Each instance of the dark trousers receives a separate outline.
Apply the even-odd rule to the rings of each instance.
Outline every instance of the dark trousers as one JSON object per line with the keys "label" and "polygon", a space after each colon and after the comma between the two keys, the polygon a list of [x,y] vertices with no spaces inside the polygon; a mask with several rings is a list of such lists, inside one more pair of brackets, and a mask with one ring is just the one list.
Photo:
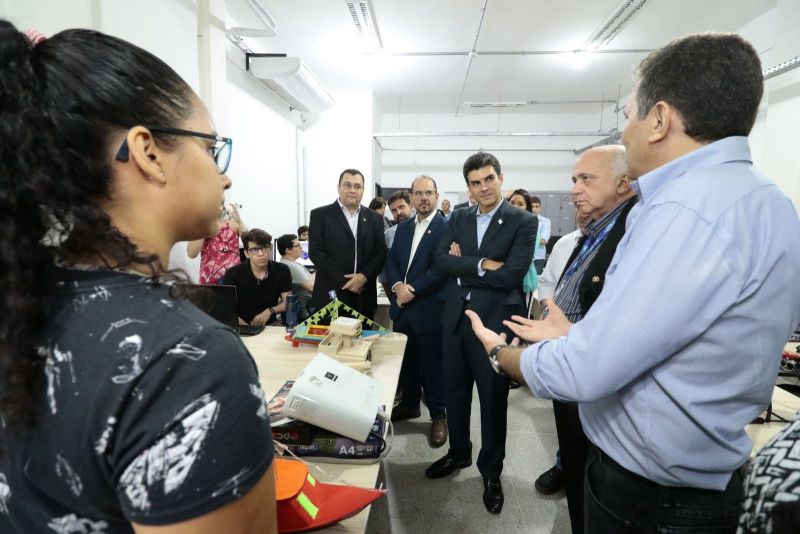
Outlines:
{"label": "dark trousers", "polygon": [[470,420],[473,384],[477,386],[480,401],[481,419],[481,448],[476,465],[485,478],[499,478],[502,471],[502,464],[505,454],[507,417],[508,377],[493,372],[483,346],[474,335],[469,321],[466,317],[462,317],[455,331],[443,334],[443,356],[450,454],[459,458],[471,457],[470,440]]}
{"label": "dark trousers", "polygon": [[554,400],[553,405],[560,452],[560,461],[564,480],[571,525],[573,534],[583,533],[584,517],[584,472],[589,450],[589,442],[583,431],[579,416],[578,405],[573,403],[565,403]]}
{"label": "dark trousers", "polygon": [[595,446],[590,444],[590,456],[586,466],[585,485],[585,531],[590,534],[643,533],[735,533],[743,497],[743,480],[741,468],[734,472],[726,488],[720,491],[681,487],[668,487],[657,484],[629,471],[618,464]]}
{"label": "dark trousers", "polygon": [[399,383],[403,391],[401,405],[415,410],[419,408],[423,389],[425,399],[431,418],[445,416],[446,412],[445,399],[445,391],[442,362],[442,332],[417,334],[403,313],[393,325],[394,331],[402,333],[408,337],[399,379]]}
{"label": "dark trousers", "polygon": [[534,261],[534,266],[538,275],[541,275],[545,266],[547,260],[543,259],[537,259],[535,260]]}

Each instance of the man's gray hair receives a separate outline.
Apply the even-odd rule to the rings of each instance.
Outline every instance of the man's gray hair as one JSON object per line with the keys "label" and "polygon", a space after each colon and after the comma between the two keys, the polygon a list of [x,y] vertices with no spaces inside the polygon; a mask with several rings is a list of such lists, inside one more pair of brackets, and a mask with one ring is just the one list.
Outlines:
{"label": "man's gray hair", "polygon": [[610,154],[610,164],[614,174],[614,176],[628,175],[628,168],[626,156],[626,151],[624,145],[608,145],[607,148]]}
{"label": "man's gray hair", "polygon": [[603,153],[607,155],[609,159],[609,163],[613,177],[616,177],[628,174],[628,168],[626,156],[626,151],[624,145],[602,145],[591,149],[586,152],[597,153]]}

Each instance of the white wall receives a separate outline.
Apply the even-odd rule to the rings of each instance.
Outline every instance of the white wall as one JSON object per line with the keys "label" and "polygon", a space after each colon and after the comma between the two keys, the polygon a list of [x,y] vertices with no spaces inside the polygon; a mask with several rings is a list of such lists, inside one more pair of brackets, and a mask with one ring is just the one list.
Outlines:
{"label": "white wall", "polygon": [[285,233],[295,233],[297,226],[297,181],[295,125],[274,110],[286,106],[270,94],[264,86],[238,65],[228,60],[226,94],[226,112],[219,121],[219,131],[229,132],[234,141],[233,157],[228,173],[233,182],[233,186],[226,195],[226,199],[242,205],[240,212],[245,223],[251,228],[262,228],[275,237]]}
{"label": "white wall", "polygon": [[96,28],[97,6],[93,0],[63,0],[56,2],[50,2],[43,0],[0,0],[0,17],[6,18],[23,31],[29,28],[35,28],[47,37],[64,29],[71,28]]}
{"label": "white wall", "polygon": [[[800,209],[800,152],[798,148],[797,121],[800,116],[800,69],[796,69],[768,80],[765,85],[766,114],[757,133],[762,138],[756,143],[760,153],[755,156],[760,168],[794,201],[796,209]],[[797,31],[797,22],[800,18],[800,3],[795,0],[780,0],[774,11],[775,24],[772,30],[774,37],[774,47],[765,66],[769,67],[800,55],[800,35]]]}
{"label": "white wall", "polygon": [[[576,156],[570,151],[597,141],[601,137],[536,137],[508,138],[476,137],[438,138],[381,138],[381,142],[386,149],[382,153],[380,184],[389,187],[407,187],[415,176],[424,173],[437,179],[440,192],[465,191],[466,187],[461,169],[464,161],[469,155],[481,149],[493,152],[500,162],[505,180],[504,189],[524,188],[537,191],[568,191],[571,186],[571,168]],[[600,126],[597,114],[563,113],[548,113],[504,114],[498,119],[496,114],[479,114],[455,116],[451,114],[399,114],[390,111],[381,114],[381,131],[428,132],[553,132],[598,131]],[[492,149],[501,145],[505,147],[521,148],[557,149],[562,151],[501,151]],[[462,149],[456,151],[438,152],[414,151],[413,148]],[[616,125],[607,122],[602,129],[606,130]],[[413,149],[409,151],[395,151],[391,148]]]}
{"label": "white wall", "polygon": [[332,93],[335,100],[334,106],[321,114],[319,122],[301,134],[300,143],[305,153],[306,216],[313,208],[326,204],[330,204],[338,198],[337,187],[339,174],[345,169],[350,168],[358,169],[364,174],[365,182],[364,204],[368,204],[372,196],[374,180],[372,175],[373,167],[373,148],[372,144],[373,108],[371,91],[341,91]]}

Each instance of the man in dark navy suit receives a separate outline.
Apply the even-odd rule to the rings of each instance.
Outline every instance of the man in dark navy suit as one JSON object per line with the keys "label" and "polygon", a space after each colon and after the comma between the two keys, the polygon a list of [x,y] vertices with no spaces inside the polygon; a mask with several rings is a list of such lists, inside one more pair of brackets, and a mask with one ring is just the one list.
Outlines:
{"label": "man in dark navy suit", "polygon": [[411,197],[417,216],[398,225],[393,244],[389,252],[386,266],[387,282],[390,287],[390,316],[394,323],[394,330],[408,336],[400,377],[402,400],[392,413],[392,421],[419,417],[422,389],[431,418],[430,442],[433,447],[441,447],[447,441],[447,427],[442,366],[442,336],[441,313],[446,295],[445,284],[447,276],[434,268],[434,253],[445,232],[447,221],[436,209],[438,194],[435,180],[422,174],[412,182]]}
{"label": "man in dark navy suit", "polygon": [[505,454],[508,377],[494,373],[481,343],[475,336],[464,313],[468,308],[474,311],[485,321],[504,331],[503,320],[526,312],[522,281],[531,264],[537,231],[537,220],[529,213],[514,207],[503,200],[501,193],[503,178],[499,162],[492,154],[480,152],[469,157],[463,167],[463,174],[470,192],[477,201],[477,205],[454,211],[436,253],[436,266],[449,275],[448,294],[443,313],[443,355],[450,447],[446,456],[433,463],[426,471],[428,478],[439,478],[472,464],[472,450],[469,426],[473,384],[477,385],[481,414],[481,449],[476,463],[484,481],[483,501],[488,511],[496,514],[501,512],[504,500],[500,477]]}
{"label": "man in dark navy suit", "polygon": [[339,197],[333,204],[316,208],[310,212],[310,230],[309,255],[316,269],[315,283],[309,307],[315,310],[322,308],[331,300],[329,294],[331,290],[335,291],[339,300],[372,320],[377,304],[377,293],[376,278],[383,268],[386,252],[383,230],[383,220],[380,215],[360,204],[364,191],[364,178],[362,173],[355,169],[347,169],[340,174],[338,188]]}

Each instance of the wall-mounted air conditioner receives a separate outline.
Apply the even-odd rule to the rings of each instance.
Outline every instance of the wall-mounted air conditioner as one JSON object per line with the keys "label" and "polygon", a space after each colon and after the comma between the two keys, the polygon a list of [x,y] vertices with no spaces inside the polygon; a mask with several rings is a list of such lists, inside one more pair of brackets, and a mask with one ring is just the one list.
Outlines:
{"label": "wall-mounted air conditioner", "polygon": [[299,58],[286,57],[283,55],[246,53],[246,68],[268,88],[293,108],[303,112],[319,112],[330,107],[333,103],[334,99],[318,79]]}

